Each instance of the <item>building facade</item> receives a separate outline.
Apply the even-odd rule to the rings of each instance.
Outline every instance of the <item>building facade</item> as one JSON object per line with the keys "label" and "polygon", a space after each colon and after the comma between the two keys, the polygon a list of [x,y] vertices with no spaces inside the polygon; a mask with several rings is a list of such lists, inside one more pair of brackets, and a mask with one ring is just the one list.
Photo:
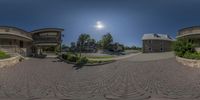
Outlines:
{"label": "building facade", "polygon": [[6,26],[0,26],[0,50],[2,50],[9,53],[17,53],[23,56],[29,56],[45,54],[51,53],[55,53],[57,51],[55,50],[60,51],[61,41],[61,35],[62,31],[64,31],[63,29],[55,28],[46,28],[37,30],[30,32],[14,27]]}
{"label": "building facade", "polygon": [[196,47],[195,48],[196,51],[200,51],[200,26],[194,26],[190,27],[187,27],[179,30],[177,34],[177,37],[175,38],[180,39],[186,39],[194,43]]}
{"label": "building facade", "polygon": [[167,52],[172,50],[172,42],[174,41],[169,35],[161,34],[144,34],[142,38],[143,44],[143,53],[147,53],[162,52]]}

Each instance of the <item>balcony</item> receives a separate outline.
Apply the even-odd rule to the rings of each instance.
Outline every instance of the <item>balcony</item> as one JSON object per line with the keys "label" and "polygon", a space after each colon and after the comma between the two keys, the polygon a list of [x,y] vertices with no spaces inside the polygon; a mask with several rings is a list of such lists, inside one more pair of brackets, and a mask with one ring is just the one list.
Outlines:
{"label": "balcony", "polygon": [[35,44],[36,43],[58,43],[62,42],[58,39],[54,37],[36,37],[38,38],[33,38]]}

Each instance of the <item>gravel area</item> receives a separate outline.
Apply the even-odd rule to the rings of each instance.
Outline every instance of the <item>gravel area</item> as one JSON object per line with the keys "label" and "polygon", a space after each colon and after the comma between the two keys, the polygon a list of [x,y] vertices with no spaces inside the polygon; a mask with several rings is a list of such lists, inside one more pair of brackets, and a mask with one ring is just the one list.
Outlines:
{"label": "gravel area", "polygon": [[190,68],[177,63],[174,57],[167,57],[159,60],[152,57],[155,60],[141,61],[132,60],[139,55],[129,58],[117,61],[117,62],[105,65],[89,67],[84,67],[78,70],[73,69],[73,65],[67,64],[56,59],[36,59],[32,58],[28,60],[22,62],[14,66],[9,67],[0,69],[0,99],[11,100],[9,99],[18,100],[82,100],[200,100],[200,69]]}

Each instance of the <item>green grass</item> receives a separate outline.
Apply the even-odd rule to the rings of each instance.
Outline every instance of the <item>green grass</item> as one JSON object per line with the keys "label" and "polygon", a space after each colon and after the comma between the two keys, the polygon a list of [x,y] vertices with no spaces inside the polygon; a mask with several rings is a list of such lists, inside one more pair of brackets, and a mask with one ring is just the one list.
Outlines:
{"label": "green grass", "polygon": [[111,56],[107,55],[109,56],[89,56],[86,58],[91,59],[104,59],[113,58],[115,56]]}
{"label": "green grass", "polygon": [[90,64],[97,64],[102,63],[111,62],[115,60],[91,60],[91,59],[87,62]]}
{"label": "green grass", "polygon": [[9,55],[2,51],[0,51],[0,59],[3,59],[11,57],[9,56],[11,55]]}

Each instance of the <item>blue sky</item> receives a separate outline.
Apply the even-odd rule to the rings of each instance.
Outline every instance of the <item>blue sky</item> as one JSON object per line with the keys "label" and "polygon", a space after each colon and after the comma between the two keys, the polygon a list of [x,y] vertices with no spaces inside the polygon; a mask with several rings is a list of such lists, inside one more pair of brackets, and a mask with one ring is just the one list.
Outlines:
{"label": "blue sky", "polygon": [[[132,45],[141,46],[141,38],[143,34],[148,33],[162,33],[170,35],[173,37],[175,37],[178,30],[182,28],[196,25],[200,25],[200,0],[0,0],[0,25],[15,26],[29,31],[40,28],[53,27],[63,28],[65,31],[62,33],[66,36],[63,39],[63,43],[68,44],[73,41],[76,41],[78,37],[81,33],[88,33],[94,38],[98,40],[100,39],[102,35],[108,32],[111,32],[115,41],[131,46]],[[94,27],[97,21],[101,21],[106,25],[105,29],[101,30],[96,30]]]}

